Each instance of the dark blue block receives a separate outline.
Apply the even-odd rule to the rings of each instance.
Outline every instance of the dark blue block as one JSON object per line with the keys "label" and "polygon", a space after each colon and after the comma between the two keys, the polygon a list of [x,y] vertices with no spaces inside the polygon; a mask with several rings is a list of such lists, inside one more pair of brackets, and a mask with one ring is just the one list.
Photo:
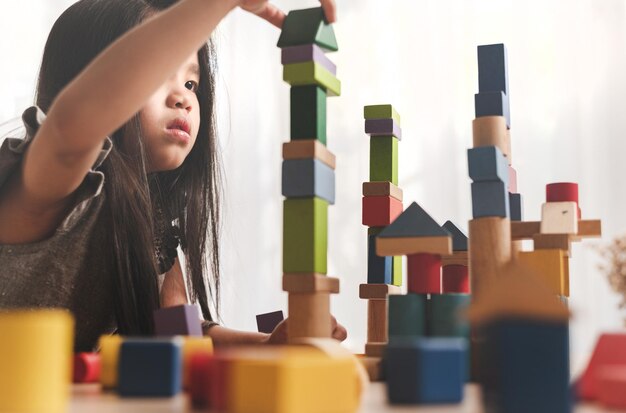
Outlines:
{"label": "dark blue block", "polygon": [[478,58],[479,92],[494,92],[501,91],[508,95],[509,94],[508,81],[507,58],[507,52],[504,44],[494,44],[478,46],[477,50]]}
{"label": "dark blue block", "polygon": [[509,167],[508,162],[499,148],[492,146],[486,146],[468,149],[468,162],[469,176],[474,182],[495,181],[500,181],[508,184],[509,180]]}
{"label": "dark blue block", "polygon": [[370,284],[392,284],[393,276],[393,257],[381,257],[376,255],[376,238],[377,234],[368,235],[368,258],[367,281]]}
{"label": "dark blue block", "polygon": [[283,310],[279,310],[273,312],[261,314],[257,315],[256,318],[258,331],[262,333],[272,333],[276,327],[280,322],[284,320]]}
{"label": "dark blue block", "polygon": [[476,118],[488,116],[502,116],[506,118],[507,129],[511,126],[510,118],[510,110],[508,96],[503,92],[482,92],[475,95],[475,114]]}
{"label": "dark blue block", "polygon": [[462,401],[466,371],[467,343],[466,339],[450,338],[431,338],[427,339],[391,338],[384,355],[384,365],[387,382],[387,389],[388,399],[391,404],[450,403],[457,403]]}
{"label": "dark blue block", "polygon": [[523,198],[521,194],[517,193],[509,193],[510,215],[511,221],[523,221]]}
{"label": "dark blue block", "polygon": [[506,217],[510,217],[509,197],[505,182],[493,181],[491,182],[475,182],[471,184],[473,216],[475,218],[495,216]]}
{"label": "dark blue block", "polygon": [[321,198],[333,205],[335,200],[335,178],[334,171],[327,165],[316,159],[296,159],[283,161],[282,170],[282,195],[288,198],[317,197]]}
{"label": "dark blue block", "polygon": [[485,329],[485,341],[481,348],[481,380],[484,395],[483,399],[489,412],[524,413],[571,413],[571,397],[569,385],[569,329],[567,323],[514,319],[508,319],[493,323]]}
{"label": "dark blue block", "polygon": [[131,339],[123,342],[120,349],[118,379],[118,391],[121,396],[142,397],[171,397],[181,392],[182,348],[182,341],[178,339],[169,340],[161,339]]}

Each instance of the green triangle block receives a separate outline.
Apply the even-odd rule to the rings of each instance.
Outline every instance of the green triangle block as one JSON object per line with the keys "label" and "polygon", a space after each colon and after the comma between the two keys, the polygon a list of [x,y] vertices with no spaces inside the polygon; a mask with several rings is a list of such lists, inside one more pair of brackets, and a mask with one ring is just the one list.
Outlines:
{"label": "green triangle block", "polygon": [[446,221],[442,227],[447,230],[452,235],[453,239],[453,251],[468,251],[468,238],[455,224],[450,221]]}
{"label": "green triangle block", "polygon": [[448,237],[452,235],[447,230],[443,228],[423,209],[414,201],[408,208],[380,233],[378,237],[383,238],[414,237]]}
{"label": "green triangle block", "polygon": [[333,29],[331,25],[327,23],[321,6],[316,8],[296,10],[290,11],[285,19],[279,40],[277,46],[280,48],[310,44],[315,44],[327,51],[337,51],[338,47]]}

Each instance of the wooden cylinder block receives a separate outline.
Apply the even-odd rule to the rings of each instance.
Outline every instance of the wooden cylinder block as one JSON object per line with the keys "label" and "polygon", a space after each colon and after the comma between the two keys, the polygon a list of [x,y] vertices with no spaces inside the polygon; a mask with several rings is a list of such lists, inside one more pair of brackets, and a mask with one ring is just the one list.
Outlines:
{"label": "wooden cylinder block", "polygon": [[304,293],[302,294],[290,293],[288,298],[289,318],[287,323],[288,337],[289,341],[299,338],[326,338],[331,337],[332,329],[331,325],[330,304],[330,295],[326,292],[317,292],[315,293]]}
{"label": "wooden cylinder block", "polygon": [[517,257],[518,253],[523,251],[523,241],[519,240],[513,240],[511,244],[511,254],[512,258]]}
{"label": "wooden cylinder block", "polygon": [[368,300],[368,317],[367,340],[369,342],[388,342],[387,313],[388,309],[387,304],[387,299],[382,300]]}
{"label": "wooden cylinder block", "polygon": [[448,265],[443,267],[442,272],[442,293],[470,293],[470,284],[468,267],[464,265]]}
{"label": "wooden cylinder block", "polygon": [[408,292],[419,294],[440,294],[442,290],[441,287],[441,274],[442,260],[440,255],[424,253],[407,255],[407,266]]}
{"label": "wooden cylinder block", "polygon": [[496,146],[501,150],[507,159],[509,165],[512,165],[511,144],[510,133],[506,125],[506,119],[502,116],[487,116],[483,117],[480,117],[473,120],[473,147],[492,146]]}
{"label": "wooden cylinder block", "polygon": [[469,221],[469,265],[471,285],[471,289],[474,295],[480,294],[481,287],[488,284],[494,280],[503,266],[511,260],[511,226],[509,218],[493,217],[477,218]]}
{"label": "wooden cylinder block", "polygon": [[561,183],[553,183],[546,185],[546,202],[575,202],[578,207],[578,219],[580,220],[582,217],[581,210],[579,206],[579,188],[577,183],[559,182]]}

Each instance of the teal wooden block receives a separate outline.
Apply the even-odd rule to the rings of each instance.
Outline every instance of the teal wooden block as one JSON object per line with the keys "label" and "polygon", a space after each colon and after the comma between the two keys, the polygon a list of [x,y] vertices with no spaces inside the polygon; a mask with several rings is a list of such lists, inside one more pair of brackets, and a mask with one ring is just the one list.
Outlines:
{"label": "teal wooden block", "polygon": [[296,86],[292,87],[290,92],[291,104],[291,140],[306,139],[316,139],[326,145],[327,141],[326,126],[327,107],[326,103],[327,95],[324,89],[316,85],[311,85],[307,86]]}
{"label": "teal wooden block", "polygon": [[277,46],[280,48],[310,44],[316,44],[323,49],[327,51],[337,51],[338,47],[334,32],[332,25],[328,24],[321,7],[307,9],[295,10],[290,11],[286,17],[284,22]]}
{"label": "teal wooden block", "polygon": [[469,338],[469,325],[467,321],[463,319],[463,312],[469,305],[472,297],[468,294],[450,293],[445,294],[433,294],[430,298],[430,305],[428,315],[428,330],[430,336],[441,337],[454,337]]}
{"label": "teal wooden block", "polygon": [[388,334],[390,338],[395,337],[418,337],[425,336],[426,332],[426,315],[427,295],[423,294],[408,294],[404,295],[390,295],[388,306]]}

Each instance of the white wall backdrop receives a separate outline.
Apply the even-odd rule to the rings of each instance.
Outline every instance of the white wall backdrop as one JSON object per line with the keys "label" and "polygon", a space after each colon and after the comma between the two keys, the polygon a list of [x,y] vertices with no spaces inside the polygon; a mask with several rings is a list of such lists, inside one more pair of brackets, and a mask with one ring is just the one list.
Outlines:
{"label": "white wall backdrop", "polygon": [[[330,210],[329,273],[342,278],[341,294],[333,298],[333,312],[349,331],[348,344],[357,351],[365,340],[366,306],[358,297],[358,284],[366,281],[366,230],[361,224],[361,183],[368,179],[368,138],[363,132],[362,106],[375,103],[393,103],[402,115],[404,137],[400,144],[400,185],[405,191],[406,205],[415,199],[441,223],[450,218],[465,229],[471,216],[470,181],[467,175],[466,149],[471,146],[471,121],[473,117],[473,95],[477,90],[476,45],[505,42],[508,48],[512,115],[513,161],[518,173],[520,192],[524,193],[526,219],[539,219],[546,183],[558,181],[579,181],[583,216],[603,219],[604,241],[626,231],[626,195],[622,178],[626,173],[624,132],[626,128],[623,98],[626,94],[626,6],[622,0],[434,0],[414,1],[338,0],[339,23],[334,26],[341,51],[331,55],[343,84],[343,96],[328,99],[328,146],[337,156],[337,201]],[[226,176],[223,235],[223,321],[234,328],[255,329],[254,314],[286,308],[286,294],[280,290],[281,271],[282,201],[280,190],[281,144],[289,138],[289,87],[282,82],[277,30],[257,18],[236,10],[224,21],[216,35],[219,44],[220,84],[218,98],[222,152]],[[0,1],[0,122],[18,115],[32,100],[36,76],[46,36],[56,17],[73,1],[67,0]],[[571,265],[572,347],[575,366],[583,362],[600,331],[622,328],[622,315],[617,310],[618,300],[597,268],[598,258],[589,242],[574,247]],[[316,0],[283,0],[276,3],[284,9],[316,6]]]}

